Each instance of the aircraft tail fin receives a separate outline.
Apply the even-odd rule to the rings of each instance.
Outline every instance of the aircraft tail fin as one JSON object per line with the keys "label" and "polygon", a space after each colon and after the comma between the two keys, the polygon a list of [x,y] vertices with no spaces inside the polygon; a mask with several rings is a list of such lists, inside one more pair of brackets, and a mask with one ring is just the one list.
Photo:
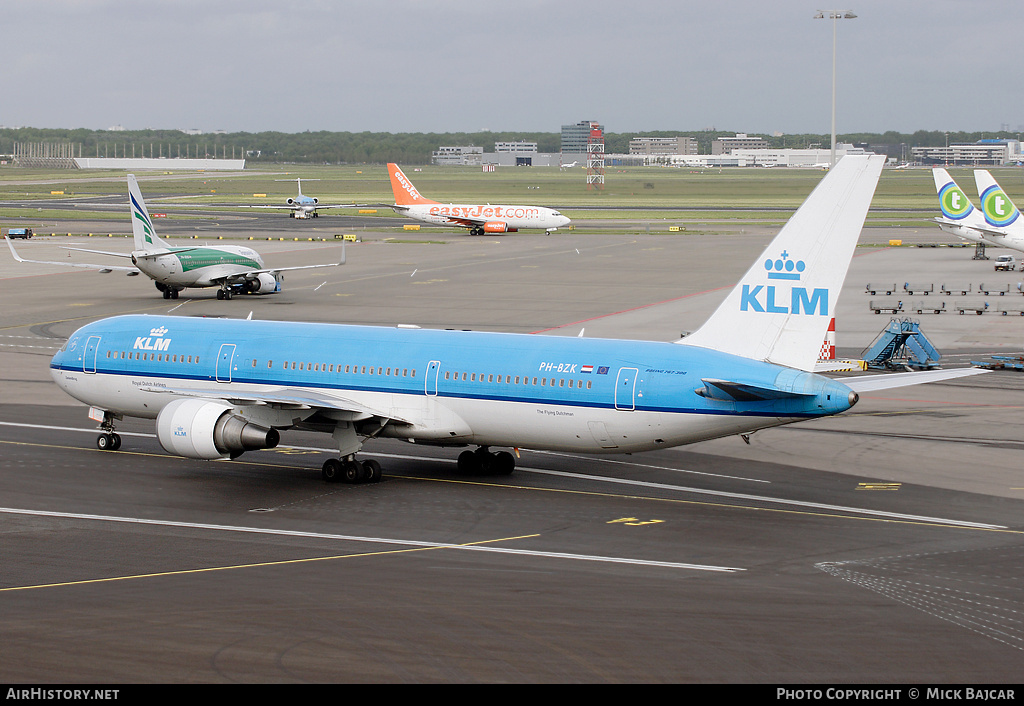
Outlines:
{"label": "aircraft tail fin", "polygon": [[827,174],[704,325],[677,343],[703,347],[748,358],[767,361],[805,371],[813,371],[880,175],[885,156],[852,155],[843,157]]}
{"label": "aircraft tail fin", "polygon": [[974,173],[980,201],[982,214],[989,225],[999,228],[1006,228],[1020,217],[1020,212],[1003,190],[987,170],[975,170]]}
{"label": "aircraft tail fin", "polygon": [[131,216],[135,250],[143,251],[170,247],[167,243],[161,240],[156,233],[134,174],[127,174],[129,192]]}
{"label": "aircraft tail fin", "polygon": [[393,163],[388,163],[388,170],[396,205],[405,206],[423,204],[432,204],[438,202],[422,197],[412,183],[408,179],[397,165]]}
{"label": "aircraft tail fin", "polygon": [[944,218],[963,226],[973,226],[984,225],[984,220],[982,216],[974,207],[970,199],[951,177],[945,168],[932,168],[933,175],[941,212]]}

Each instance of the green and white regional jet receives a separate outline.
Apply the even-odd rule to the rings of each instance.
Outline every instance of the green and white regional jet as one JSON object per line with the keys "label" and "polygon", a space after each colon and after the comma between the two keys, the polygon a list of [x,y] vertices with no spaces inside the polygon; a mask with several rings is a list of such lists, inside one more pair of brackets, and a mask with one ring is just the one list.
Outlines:
{"label": "green and white regional jet", "polygon": [[304,266],[267,268],[260,254],[251,248],[244,246],[172,246],[158,237],[134,175],[127,174],[135,250],[129,254],[81,248],[64,248],[74,250],[132,259],[133,267],[52,261],[29,260],[19,256],[8,237],[7,242],[13,256],[19,262],[56,265],[98,270],[102,272],[122,271],[133,277],[141,272],[151,278],[165,299],[177,299],[180,291],[186,288],[200,288],[217,287],[217,299],[229,299],[235,294],[272,294],[281,291],[281,273],[285,271],[339,266],[345,263],[344,246],[339,262]]}

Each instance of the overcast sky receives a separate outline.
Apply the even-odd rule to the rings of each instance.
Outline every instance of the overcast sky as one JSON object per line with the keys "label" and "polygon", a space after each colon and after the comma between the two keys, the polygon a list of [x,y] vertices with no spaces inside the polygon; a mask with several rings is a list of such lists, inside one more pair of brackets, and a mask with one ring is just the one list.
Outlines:
{"label": "overcast sky", "polygon": [[1024,56],[1024,22],[1020,0],[851,0],[850,6],[831,6],[795,0],[635,0],[383,0],[363,2],[239,0],[0,0],[3,34],[0,85],[0,125],[66,128],[171,128],[237,131],[447,132],[489,130],[558,132],[562,124],[595,119],[612,132],[712,129],[775,133],[830,132],[833,21],[812,19],[817,9],[851,9],[859,17],[838,21],[837,132],[1024,130],[1024,94],[1018,77]]}

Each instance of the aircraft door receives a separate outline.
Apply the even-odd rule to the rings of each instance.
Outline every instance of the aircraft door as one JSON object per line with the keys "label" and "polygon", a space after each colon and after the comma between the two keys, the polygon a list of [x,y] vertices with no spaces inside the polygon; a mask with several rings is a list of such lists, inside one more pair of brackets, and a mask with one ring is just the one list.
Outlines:
{"label": "aircraft door", "polygon": [[87,341],[83,353],[83,372],[88,373],[95,373],[96,371],[98,348],[101,336],[90,336]]}
{"label": "aircraft door", "polygon": [[616,384],[615,397],[615,408],[621,410],[635,410],[635,401],[634,401],[638,372],[637,368],[625,368],[620,368]]}
{"label": "aircraft door", "polygon": [[216,382],[231,382],[232,378],[233,359],[235,354],[236,344],[222,344],[219,351],[216,369]]}
{"label": "aircraft door", "polygon": [[438,380],[440,365],[440,361],[429,361],[424,381],[425,387],[425,394],[428,396],[436,396],[438,388]]}

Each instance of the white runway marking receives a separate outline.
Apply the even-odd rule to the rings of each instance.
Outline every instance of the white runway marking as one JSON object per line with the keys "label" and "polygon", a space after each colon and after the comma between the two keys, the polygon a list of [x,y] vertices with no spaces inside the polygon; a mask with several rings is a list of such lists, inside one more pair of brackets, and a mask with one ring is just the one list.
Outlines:
{"label": "white runway marking", "polygon": [[[587,480],[595,482],[643,487],[754,502],[761,502],[809,509],[858,514],[900,521],[924,522],[950,526],[980,529],[1003,530],[1005,526],[877,510],[779,498],[759,495],[721,491],[622,478],[601,476],[518,466],[515,471]],[[363,454],[377,457],[419,461],[445,461],[449,459],[435,457],[380,453],[364,450]],[[8,426],[80,432],[96,433],[97,429],[87,429],[0,422],[0,426]],[[336,450],[316,447],[282,446],[276,448],[316,451],[336,455]],[[117,432],[123,436],[128,435],[156,438],[153,434]],[[608,461],[604,459],[595,458],[587,460],[595,462]],[[665,468],[677,472],[682,469]],[[629,463],[620,461],[612,461],[616,463]]]}
{"label": "white runway marking", "polygon": [[57,518],[194,529],[210,531],[243,533],[333,540],[402,546],[407,547],[446,549],[548,558],[679,569],[719,572],[739,572],[741,568],[646,560],[627,558],[529,550],[477,545],[456,544],[387,538],[332,534],[240,526],[222,525],[87,514],[32,510],[13,508],[0,508],[0,513],[14,515]]}

